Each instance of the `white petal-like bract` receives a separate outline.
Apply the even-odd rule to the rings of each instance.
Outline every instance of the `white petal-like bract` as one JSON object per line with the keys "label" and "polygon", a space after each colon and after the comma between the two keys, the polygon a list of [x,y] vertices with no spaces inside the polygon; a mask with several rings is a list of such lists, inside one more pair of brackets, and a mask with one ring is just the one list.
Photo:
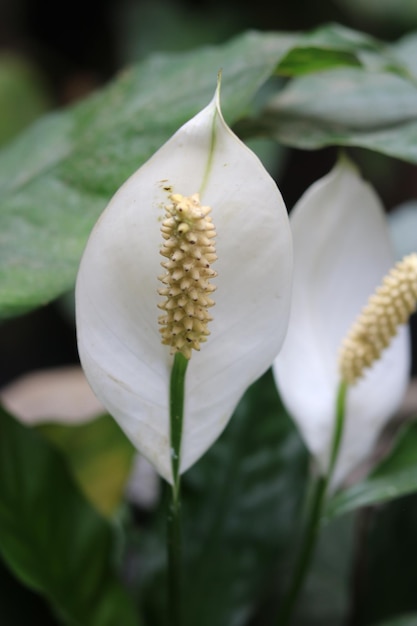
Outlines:
{"label": "white petal-like bract", "polygon": [[169,192],[189,196],[199,192],[202,204],[212,207],[211,216],[217,232],[216,251],[215,306],[209,310],[214,319],[209,323],[210,334],[199,352],[193,352],[188,366],[181,459],[181,473],[190,467],[220,435],[245,389],[268,368],[281,347],[287,327],[292,269],[292,243],[286,208],[276,185],[257,158],[232,132],[222,118],[218,93],[210,104],[176,132],[171,139],[118,190],[92,231],[80,265],[76,288],[77,335],[81,362],[93,390],[139,450],[167,481],[172,481],[169,428],[169,381],[173,359],[167,346],[162,345],[158,322],[159,283],[162,239],[160,229]]}
{"label": "white petal-like bract", "polygon": [[[307,446],[315,458],[322,473],[328,470],[330,445],[335,417],[336,396],[340,378],[338,371],[338,359],[341,343],[358,315],[395,261],[382,205],[372,188],[362,180],[353,164],[344,156],[330,173],[309,188],[291,212],[290,221],[293,235],[294,259],[293,295],[288,332],[282,349],[274,364],[274,373],[283,401],[298,425]],[[409,373],[409,347],[408,328],[402,327],[379,361],[366,371],[364,377],[348,391],[344,434],[333,479],[333,486],[340,484],[350,471],[366,458],[383,426],[399,406],[407,384]]]}

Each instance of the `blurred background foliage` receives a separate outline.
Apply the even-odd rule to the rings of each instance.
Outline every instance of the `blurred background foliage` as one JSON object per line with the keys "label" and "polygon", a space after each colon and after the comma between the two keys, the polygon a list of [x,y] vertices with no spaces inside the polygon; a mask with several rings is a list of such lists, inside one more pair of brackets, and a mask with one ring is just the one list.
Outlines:
{"label": "blurred background foliage", "polygon": [[[392,41],[417,28],[417,10],[414,0],[378,0],[366,2],[346,0],[299,0],[270,2],[266,0],[255,2],[208,0],[204,1],[180,0],[77,0],[57,4],[49,0],[40,3],[29,0],[2,0],[0,7],[0,144],[5,142],[45,111],[60,108],[81,98],[102,85],[128,65],[156,51],[180,51],[207,44],[221,43],[245,29],[289,31],[303,31],[330,22],[337,22],[387,41]],[[69,314],[65,314],[65,300],[6,323],[0,329],[0,351],[9,356],[0,362],[0,386],[24,372],[35,368],[77,362],[70,299]],[[334,162],[335,149],[327,148],[313,152],[291,149],[281,150],[279,156],[273,151],[275,173],[289,210],[312,182],[326,173]],[[417,196],[417,181],[412,166],[368,151],[352,150],[366,177],[375,184],[388,210]]]}
{"label": "blurred background foliage", "polygon": [[[417,6],[414,0],[295,0],[287,1],[197,0],[73,0],[69,2],[2,0],[0,7],[0,145],[5,143],[40,115],[73,103],[105,84],[126,66],[156,51],[182,51],[206,44],[218,44],[245,30],[304,31],[333,21],[391,42],[417,29]],[[285,576],[286,565],[276,571],[276,561],[300,530],[298,521],[307,469],[307,456],[296,432],[278,401],[267,374],[239,405],[240,421],[233,421],[223,437],[187,477],[185,484],[190,540],[186,557],[191,572],[196,572],[204,551],[214,545],[210,568],[215,567],[217,554],[225,558],[225,568],[208,597],[201,597],[215,571],[200,572],[194,581],[195,588],[186,623],[238,625],[251,618],[251,626],[268,625],[276,605],[275,589]],[[417,559],[415,496],[407,496],[381,509],[369,506],[355,516],[344,517],[326,526],[297,618],[298,626],[373,626],[387,618],[417,611],[415,563]],[[0,328],[0,387],[22,374],[36,369],[78,363],[71,294],[28,314],[3,322]],[[137,590],[137,559],[142,559],[140,599],[153,623],[164,609],[157,582],[163,577],[163,501],[152,514],[141,506],[120,513],[144,528],[145,541],[133,531],[126,545],[118,545],[119,555],[125,551],[127,555],[126,583]],[[312,182],[329,171],[337,154],[333,147],[311,152],[287,148],[271,150],[266,155],[289,209]],[[373,182],[389,211],[417,196],[415,166],[364,150],[351,149],[366,178]],[[0,615],[5,626],[31,623],[52,626],[57,623],[46,603],[21,585],[0,562]],[[251,444],[256,437],[261,445],[275,443],[271,476],[253,473],[256,460]],[[247,572],[221,600],[223,621],[216,622],[212,609],[222,589],[229,591],[236,569]],[[71,452],[81,446],[85,460],[91,435],[84,431],[70,439]],[[50,426],[48,437],[60,448],[68,434]],[[259,429],[259,420],[268,413],[282,413],[282,421],[266,421],[264,429]],[[260,608],[255,616],[246,599],[249,591],[257,597]],[[120,440],[124,472],[132,451]],[[256,574],[259,558],[269,575],[270,584]],[[263,545],[262,538],[275,530],[275,545]],[[277,478],[287,458],[292,458],[291,470]],[[216,487],[208,500],[205,493],[206,480]],[[229,457],[231,441],[236,450],[236,466]],[[264,493],[250,490],[262,478]],[[214,531],[210,524],[213,514],[220,520]],[[270,522],[265,526],[257,527],[257,516]],[[78,463],[76,454],[69,455],[69,465]],[[417,621],[412,617],[400,623],[414,625]],[[240,525],[240,519],[250,518],[250,525]],[[268,510],[271,496],[277,509]],[[202,622],[201,602],[207,611]],[[100,469],[88,467],[97,477]],[[101,507],[109,513],[109,502]]]}

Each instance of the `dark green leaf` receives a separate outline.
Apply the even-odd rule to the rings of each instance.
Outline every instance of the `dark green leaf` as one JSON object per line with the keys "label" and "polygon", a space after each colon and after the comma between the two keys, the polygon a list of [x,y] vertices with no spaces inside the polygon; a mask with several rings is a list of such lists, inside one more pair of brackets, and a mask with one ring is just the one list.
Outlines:
{"label": "dark green leaf", "polygon": [[49,105],[48,98],[41,80],[34,68],[22,57],[8,53],[2,53],[0,57],[0,108],[1,112],[0,123],[0,144],[4,144],[48,109]]}
{"label": "dark green leaf", "polygon": [[116,189],[142,164],[185,122],[208,104],[214,94],[218,70],[223,69],[222,100],[225,117],[230,124],[249,111],[254,94],[273,72],[277,63],[295,39],[287,35],[276,36],[252,32],[242,36],[222,46],[202,49],[180,54],[156,55],[126,70],[109,86],[75,107],[43,118],[0,153],[0,317],[11,316],[48,302],[73,286],[81,254],[92,226]]}
{"label": "dark green leaf", "polygon": [[346,516],[333,521],[322,529],[318,540],[314,558],[297,605],[294,616],[294,626],[345,626],[350,607],[350,581],[353,556],[353,534],[354,526],[352,516]]}
{"label": "dark green leaf", "polygon": [[[277,594],[280,580],[275,569],[280,559],[287,551],[297,529],[307,472],[307,454],[294,427],[279,402],[271,375],[269,373],[249,389],[244,397],[224,434],[197,465],[185,474],[183,486],[184,545],[186,554],[184,626],[237,626],[245,624],[257,605],[272,597],[276,610]],[[163,624],[165,549],[165,506],[161,506],[152,532],[142,536],[141,592],[150,624]]]}
{"label": "dark green leaf", "polygon": [[388,48],[386,44],[367,34],[344,26],[336,23],[330,23],[321,26],[305,34],[302,41],[307,45],[318,47],[326,47],[335,50],[343,50],[347,52],[357,53],[361,51],[370,51],[384,53]]}
{"label": "dark green leaf", "polygon": [[114,570],[115,537],[112,527],[87,502],[79,492],[59,452],[53,448],[36,432],[20,424],[4,411],[0,409],[0,553],[15,575],[28,586],[44,595],[65,624],[72,626],[137,626],[138,620],[130,600],[117,579]]}
{"label": "dark green leaf", "polygon": [[16,578],[0,559],[0,595],[1,617],[3,626],[22,626],[22,624],[42,624],[42,626],[57,626],[57,623],[50,611],[45,601],[37,594],[31,591],[19,582]]}
{"label": "dark green leaf", "polygon": [[329,501],[326,511],[326,518],[329,519],[364,506],[386,502],[417,491],[417,421],[404,427],[397,439],[389,456],[382,461],[367,479],[337,494]]}
{"label": "dark green leaf", "polygon": [[414,617],[417,613],[417,604],[415,570],[415,565],[417,558],[417,536],[415,531],[417,523],[417,495],[413,494],[388,503],[378,508],[367,508],[358,513],[362,521],[361,542],[358,546],[359,568],[357,569],[356,596],[355,626],[375,626],[381,622],[384,626],[391,619],[395,625],[397,616]]}
{"label": "dark green leaf", "polygon": [[106,415],[87,423],[75,425],[52,423],[46,424],[38,427],[44,436],[62,450],[72,471],[84,493],[90,501],[100,512],[107,515],[112,514],[121,502],[134,454],[134,448],[112,417]]}
{"label": "dark green leaf", "polygon": [[[392,46],[369,35],[338,24],[331,23],[319,27],[300,36],[298,46],[289,52],[290,57],[293,51],[297,55],[299,50],[310,50],[309,59],[314,69],[314,56],[317,56],[317,65],[316,70],[324,69],[339,65],[362,65],[371,69],[379,68],[412,79],[413,74],[409,69],[409,64],[402,54],[398,52],[396,46]],[[294,75],[301,74],[294,63]],[[300,59],[301,66],[303,66],[303,55]]]}
{"label": "dark green leaf", "polygon": [[[207,47],[180,54],[156,55],[124,71],[111,85],[70,109],[43,118],[0,153],[0,318],[12,316],[50,301],[73,286],[80,257],[93,224],[116,189],[166,141],[174,131],[207,104],[213,95],[218,70],[223,70],[222,102],[225,116],[230,125],[248,114],[256,92],[273,74],[278,64],[287,55],[280,69],[293,74],[341,64],[369,63],[363,56],[372,54],[372,66],[383,68],[389,65],[400,74],[407,74],[409,67],[402,60],[401,53],[361,33],[334,24],[306,34],[270,33],[249,32],[219,47]],[[345,127],[332,119],[332,77],[326,72],[325,86],[320,82],[309,92],[310,84],[297,88],[312,101],[317,100],[323,112],[323,122],[302,105],[300,110],[288,103],[278,101],[276,115],[262,120],[262,129],[284,143],[308,149],[331,144],[359,145],[416,162],[417,124],[414,113],[405,120],[402,116],[401,90],[392,89],[388,78],[371,102],[359,89],[358,102],[352,97],[343,109],[350,120],[361,107],[371,116],[378,110],[387,109],[391,116],[377,127]],[[406,102],[407,112],[414,101]],[[399,78],[386,72],[391,79]]]}
{"label": "dark green leaf", "polygon": [[296,47],[289,51],[279,64],[276,72],[280,75],[285,76],[296,76],[310,73],[339,66],[360,66],[361,64],[357,57],[353,54],[349,52],[310,47]]}

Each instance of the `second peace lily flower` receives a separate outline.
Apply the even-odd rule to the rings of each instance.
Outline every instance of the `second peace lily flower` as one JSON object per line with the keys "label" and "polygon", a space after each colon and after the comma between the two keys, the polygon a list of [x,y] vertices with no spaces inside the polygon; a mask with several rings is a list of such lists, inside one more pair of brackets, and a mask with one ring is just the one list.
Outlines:
{"label": "second peace lily flower", "polygon": [[[295,261],[292,305],[288,333],[282,350],[274,364],[274,372],[283,400],[297,423],[310,451],[318,463],[320,473],[325,476],[329,469],[330,451],[335,420],[335,405],[338,386],[342,378],[350,385],[346,399],[346,412],[343,436],[332,480],[333,487],[339,485],[351,470],[369,454],[382,427],[400,405],[408,381],[410,361],[408,328],[402,326],[392,341],[398,325],[407,321],[411,308],[403,316],[396,314],[389,334],[375,324],[375,306],[388,301],[387,310],[383,312],[390,327],[390,303],[396,309],[405,307],[396,294],[382,293],[362,317],[345,346],[342,365],[338,361],[343,341],[355,320],[394,262],[394,256],[382,205],[372,188],[361,179],[355,166],[344,156],[330,173],[307,190],[291,214]],[[351,349],[353,340],[365,333],[367,349],[359,361],[373,366],[365,370],[356,363],[358,352]],[[375,336],[374,347],[370,346],[371,335]]]}
{"label": "second peace lily flower", "polygon": [[174,353],[181,352],[189,362],[187,371],[180,472],[184,472],[201,456],[221,433],[245,389],[268,368],[281,347],[287,326],[292,268],[292,244],[286,208],[276,185],[257,158],[231,131],[221,116],[218,89],[213,101],[185,125],[119,189],[93,230],[80,265],[76,289],[77,332],[80,357],[89,382],[99,398],[138,448],[165,478],[172,483],[169,413],[169,386]]}

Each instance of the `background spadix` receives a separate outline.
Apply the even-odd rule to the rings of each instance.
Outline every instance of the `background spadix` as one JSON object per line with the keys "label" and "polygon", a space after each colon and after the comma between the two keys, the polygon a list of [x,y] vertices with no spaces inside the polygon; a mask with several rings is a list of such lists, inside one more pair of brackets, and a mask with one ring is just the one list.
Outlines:
{"label": "background spadix", "polygon": [[280,349],[287,325],[292,265],[292,247],[286,209],[278,189],[257,158],[231,131],[221,117],[218,91],[212,102],[185,125],[142,167],[116,193],[92,232],[80,265],[76,290],[77,331],[80,357],[88,379],[96,394],[139,449],[166,479],[171,480],[169,437],[169,380],[172,361],[168,348],[161,344],[158,323],[158,276],[161,272],[159,251],[161,244],[160,223],[169,190],[186,195],[200,192],[202,203],[212,207],[212,217],[217,233],[216,291],[209,339],[200,352],[192,355],[187,374],[181,472],[185,470],[201,456],[222,431],[245,389],[266,370]]}

